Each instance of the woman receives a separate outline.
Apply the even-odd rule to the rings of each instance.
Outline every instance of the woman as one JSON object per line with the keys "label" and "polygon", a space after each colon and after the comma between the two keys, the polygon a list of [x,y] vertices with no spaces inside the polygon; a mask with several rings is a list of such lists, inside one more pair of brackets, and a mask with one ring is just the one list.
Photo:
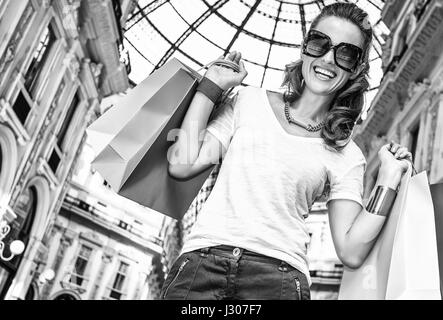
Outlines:
{"label": "woman", "polygon": [[215,185],[182,249],[182,253],[172,267],[162,289],[162,299],[310,299],[310,279],[306,254],[309,237],[304,221],[314,201],[323,195],[327,195],[327,204],[333,241],[339,258],[348,267],[355,268],[361,265],[375,241],[386,219],[395,197],[397,188],[412,156],[406,148],[396,144],[385,145],[379,151],[380,167],[376,183],[366,208],[362,202],[363,182],[366,160],[360,149],[351,139],[351,134],[363,107],[363,94],[368,87],[368,54],[372,39],[372,30],[366,13],[353,4],[338,3],[325,7],[314,21],[302,47],[301,60],[286,67],[284,85],[287,89],[284,95],[253,87],[241,88],[235,97],[220,110],[208,125],[208,120],[214,104],[222,92],[240,84],[247,74],[240,53],[233,52],[226,59],[241,66],[239,73],[220,66],[210,67],[201,83],[182,124],[181,132],[171,151],[169,173],[178,178],[185,178],[195,175],[223,158],[223,162]]}

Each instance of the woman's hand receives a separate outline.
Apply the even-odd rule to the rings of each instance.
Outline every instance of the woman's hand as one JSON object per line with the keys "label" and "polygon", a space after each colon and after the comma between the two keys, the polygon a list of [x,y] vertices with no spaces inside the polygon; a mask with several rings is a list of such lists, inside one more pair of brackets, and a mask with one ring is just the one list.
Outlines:
{"label": "woman's hand", "polygon": [[398,186],[403,175],[407,171],[408,167],[408,161],[412,162],[412,155],[407,148],[400,145],[391,141],[391,143],[382,146],[379,151],[378,154],[381,163],[380,166],[379,177],[382,176],[384,180],[389,181],[389,185],[394,186]]}
{"label": "woman's hand", "polygon": [[241,53],[234,51],[226,57],[226,60],[231,61],[239,65],[240,72],[236,72],[229,68],[221,66],[216,65],[210,66],[205,75],[205,76],[216,84],[225,91],[232,87],[234,87],[241,84],[243,80],[248,74],[241,59]]}

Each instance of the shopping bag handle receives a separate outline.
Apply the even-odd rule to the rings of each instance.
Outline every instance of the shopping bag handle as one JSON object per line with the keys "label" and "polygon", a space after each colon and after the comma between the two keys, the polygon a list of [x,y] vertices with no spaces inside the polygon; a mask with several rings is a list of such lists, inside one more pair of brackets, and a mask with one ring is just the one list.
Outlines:
{"label": "shopping bag handle", "polygon": [[226,67],[231,69],[235,71],[236,72],[240,72],[240,68],[238,64],[234,62],[226,60],[222,58],[217,58],[219,59],[214,60],[198,69],[197,72],[200,72],[201,70],[206,69],[212,66],[213,65],[217,65]]}
{"label": "shopping bag handle", "polygon": [[413,161],[409,159],[410,164],[411,163],[412,168],[413,172],[412,170],[412,175],[414,175],[418,174],[418,173],[415,167],[414,166]]}

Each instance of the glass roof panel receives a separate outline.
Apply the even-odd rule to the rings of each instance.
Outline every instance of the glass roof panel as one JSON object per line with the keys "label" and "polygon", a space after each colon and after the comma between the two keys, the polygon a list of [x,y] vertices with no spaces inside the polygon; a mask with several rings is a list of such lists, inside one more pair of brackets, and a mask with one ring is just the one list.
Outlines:
{"label": "glass roof panel", "polygon": [[[209,8],[200,0],[185,0],[187,1],[179,0],[171,0],[170,2],[171,6],[177,10],[180,14],[183,19],[190,24],[191,24],[201,16]],[[173,24],[172,22],[175,21],[171,20],[171,24]]]}
{"label": "glass roof panel", "polygon": [[[169,4],[161,7],[156,10],[149,15],[149,19],[156,28],[169,40],[173,42],[177,40],[180,36],[188,27],[186,23]],[[163,23],[166,21],[173,21],[173,23]]]}
{"label": "glass roof panel", "polygon": [[[180,47],[181,50],[185,52],[199,62],[203,64],[209,63],[212,60],[214,60],[219,57],[223,54],[223,50],[220,49],[215,46],[198,34],[194,32],[188,37]],[[194,45],[198,42],[198,46]]]}
{"label": "glass roof panel", "polygon": [[237,41],[234,44],[232,48],[233,51],[239,51],[242,53],[242,57],[247,60],[263,65],[266,63],[267,55],[270,46],[267,42],[261,41],[250,36],[242,34],[240,34]]}
{"label": "glass roof panel", "polygon": [[279,22],[277,26],[275,36],[275,40],[289,45],[298,45],[302,42],[303,38],[303,36],[301,32],[299,24],[284,22]]}
{"label": "glass roof panel", "polygon": [[216,15],[211,15],[208,19],[201,24],[197,29],[197,31],[207,38],[214,42],[215,44],[224,48],[228,46],[235,34],[236,30]]}
{"label": "glass roof panel", "polygon": [[269,63],[268,63],[271,67],[283,70],[286,64],[293,62],[299,59],[300,59],[300,49],[296,48],[285,47],[276,45],[274,45],[271,50],[269,59]]}
{"label": "glass roof panel", "polygon": [[275,24],[275,20],[265,16],[255,12],[247,22],[244,28],[252,33],[260,35],[268,39],[271,39],[272,37],[273,32]]}
{"label": "glass roof panel", "polygon": [[248,72],[248,74],[244,81],[245,84],[248,85],[256,86],[260,86],[263,77],[264,71],[263,67],[259,66],[260,65],[253,64],[247,61],[244,62],[246,68]]}
{"label": "glass roof panel", "polygon": [[[300,46],[304,34],[309,28],[312,21],[324,6],[337,1],[330,0],[185,0],[139,0],[132,13],[128,18],[125,28],[125,45],[130,55],[132,70],[129,78],[137,84],[172,57],[176,57],[193,68],[197,69],[226,52],[237,50],[242,51],[248,74],[243,84],[267,87],[274,90],[279,88],[283,75],[282,71],[287,64],[300,58]],[[356,4],[368,12],[374,31],[375,38],[370,54],[371,65],[370,76],[371,89],[375,89],[368,93],[368,100],[374,95],[382,77],[380,53],[384,41],[382,35],[390,33],[379,17],[384,4],[383,0],[346,0]]]}
{"label": "glass roof panel", "polygon": [[[241,26],[242,22],[249,12],[250,10],[248,7],[243,4],[238,0],[229,0],[223,7],[218,10],[218,14],[222,15],[225,18],[230,21],[235,25],[237,26]],[[206,0],[201,0],[204,1]]]}

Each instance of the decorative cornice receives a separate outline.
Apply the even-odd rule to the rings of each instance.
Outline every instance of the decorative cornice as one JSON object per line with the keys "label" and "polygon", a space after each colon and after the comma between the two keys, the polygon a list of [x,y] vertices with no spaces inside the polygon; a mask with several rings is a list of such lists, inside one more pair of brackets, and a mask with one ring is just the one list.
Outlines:
{"label": "decorative cornice", "polygon": [[379,90],[372,103],[368,117],[357,131],[355,141],[361,143],[366,139],[363,137],[372,137],[386,132],[397,112],[402,109],[398,107],[403,103],[399,100],[407,96],[407,90],[411,81],[415,81],[420,74],[430,71],[432,67],[428,62],[432,54],[433,48],[439,45],[435,40],[440,39],[443,34],[443,2],[433,0],[428,6],[426,11],[419,21],[408,45],[408,49],[402,57],[394,71],[385,74]]}
{"label": "decorative cornice", "polygon": [[16,53],[17,47],[23,37],[25,31],[29,25],[29,22],[35,11],[32,5],[32,1],[29,1],[25,9],[24,10],[19,22],[14,32],[14,33],[9,41],[5,51],[0,58],[0,83],[1,83],[3,79],[1,79],[5,74],[5,71],[8,67],[14,58]]}

